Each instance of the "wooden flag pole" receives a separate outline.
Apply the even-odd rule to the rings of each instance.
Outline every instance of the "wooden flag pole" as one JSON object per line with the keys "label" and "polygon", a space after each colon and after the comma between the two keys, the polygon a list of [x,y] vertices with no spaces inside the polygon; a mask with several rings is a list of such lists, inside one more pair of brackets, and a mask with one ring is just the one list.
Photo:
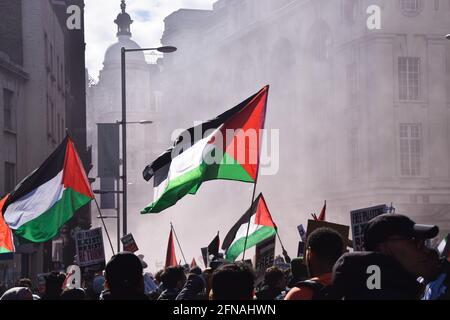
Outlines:
{"label": "wooden flag pole", "polygon": [[[263,137],[261,133],[259,147],[258,158],[258,162],[256,175],[254,185],[251,203],[250,209],[252,207],[255,200],[256,191],[257,183],[259,177],[260,161],[261,152],[262,140]],[[245,259],[245,254],[247,247],[247,243],[248,235],[251,221],[252,213],[249,218],[246,235],[244,244],[244,248],[242,261],[246,260]],[[267,110],[267,103],[269,90],[269,86],[267,86],[267,94],[264,109],[264,116],[262,125],[261,130],[265,129],[265,125]]]}
{"label": "wooden flag pole", "polygon": [[185,257],[182,249],[180,244],[175,230],[173,226],[172,222],[170,222],[171,228],[174,234],[178,245],[184,260],[185,264],[187,264],[187,261]]}

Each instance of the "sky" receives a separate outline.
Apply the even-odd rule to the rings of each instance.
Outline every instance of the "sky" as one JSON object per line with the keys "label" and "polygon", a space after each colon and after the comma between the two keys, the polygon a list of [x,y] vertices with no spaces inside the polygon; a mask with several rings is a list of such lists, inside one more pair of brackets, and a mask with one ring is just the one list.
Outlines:
{"label": "sky", "polygon": [[[173,12],[181,8],[200,9],[211,9],[213,3],[217,0],[127,0],[127,11],[131,16],[134,21],[131,27],[133,38],[142,47],[152,47],[159,46],[161,37],[164,30],[164,18]],[[116,35],[117,30],[114,21],[120,11],[120,0],[85,0],[85,34],[87,47],[86,48],[86,64],[91,77],[98,80],[98,74],[101,69],[106,49],[117,40]],[[150,55],[147,59],[152,60]]]}

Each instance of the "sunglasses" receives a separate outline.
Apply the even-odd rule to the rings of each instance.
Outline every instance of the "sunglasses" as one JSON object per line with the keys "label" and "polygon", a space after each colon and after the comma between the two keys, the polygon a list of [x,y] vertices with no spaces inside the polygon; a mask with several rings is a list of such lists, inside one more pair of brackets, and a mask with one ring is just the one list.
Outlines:
{"label": "sunglasses", "polygon": [[425,239],[423,239],[412,237],[392,237],[387,239],[386,238],[385,242],[400,241],[404,241],[414,245],[416,248],[420,249],[424,247],[425,247]]}

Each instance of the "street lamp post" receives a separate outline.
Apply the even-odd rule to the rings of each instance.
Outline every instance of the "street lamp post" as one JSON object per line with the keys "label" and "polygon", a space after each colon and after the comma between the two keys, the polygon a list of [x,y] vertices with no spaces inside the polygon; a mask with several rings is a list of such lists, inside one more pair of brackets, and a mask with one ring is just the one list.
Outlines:
{"label": "street lamp post", "polygon": [[122,181],[123,185],[122,189],[123,195],[123,199],[122,203],[123,207],[122,212],[123,224],[122,231],[124,237],[127,233],[127,163],[126,140],[127,142],[126,127],[127,122],[126,119],[126,102],[127,104],[126,95],[126,52],[151,51],[158,51],[162,53],[169,53],[174,52],[178,49],[176,47],[168,46],[153,48],[127,49],[124,47],[121,48],[121,73],[122,95],[122,120],[120,124],[122,125]]}

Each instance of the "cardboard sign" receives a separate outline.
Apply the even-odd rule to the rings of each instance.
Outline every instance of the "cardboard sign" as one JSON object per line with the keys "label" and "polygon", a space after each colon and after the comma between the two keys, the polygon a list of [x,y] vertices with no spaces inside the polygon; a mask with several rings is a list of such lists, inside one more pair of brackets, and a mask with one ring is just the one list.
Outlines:
{"label": "cardboard sign", "polygon": [[139,250],[137,245],[132,235],[133,234],[127,234],[121,238],[121,241],[123,245],[123,251],[131,252],[133,253]]}
{"label": "cardboard sign", "polygon": [[255,261],[255,268],[258,273],[264,274],[267,268],[268,268],[274,265],[275,249],[276,237],[274,236],[270,238],[263,241],[256,246]]}
{"label": "cardboard sign", "polygon": [[[347,243],[349,234],[350,228],[349,226],[332,223],[324,221],[310,220],[308,220],[307,230],[307,234],[306,239],[308,239],[309,235],[315,230],[319,228],[324,227],[332,229],[338,232],[341,235],[345,248]],[[303,255],[305,252],[306,247],[303,251]]]}
{"label": "cardboard sign", "polygon": [[375,217],[388,212],[388,208],[387,205],[381,205],[377,206],[350,211],[350,214],[352,231],[353,241],[353,247],[354,251],[364,251],[363,243],[364,229],[366,225],[369,221]]}
{"label": "cardboard sign", "polygon": [[301,223],[297,228],[299,232],[301,239],[304,242],[306,242],[306,232],[303,225]]}
{"label": "cardboard sign", "polygon": [[301,241],[299,241],[298,248],[297,258],[298,257],[302,258],[304,257],[305,247],[305,242]]}
{"label": "cardboard sign", "polygon": [[255,268],[257,272],[265,272],[267,268],[271,267],[274,263],[276,238],[274,236],[268,239],[267,239],[260,243],[256,246],[255,261]]}
{"label": "cardboard sign", "polygon": [[97,228],[95,229],[78,231],[75,235],[76,244],[77,262],[78,266],[83,267],[87,267],[92,270],[102,270],[105,265],[105,255],[103,243],[102,228]]}

